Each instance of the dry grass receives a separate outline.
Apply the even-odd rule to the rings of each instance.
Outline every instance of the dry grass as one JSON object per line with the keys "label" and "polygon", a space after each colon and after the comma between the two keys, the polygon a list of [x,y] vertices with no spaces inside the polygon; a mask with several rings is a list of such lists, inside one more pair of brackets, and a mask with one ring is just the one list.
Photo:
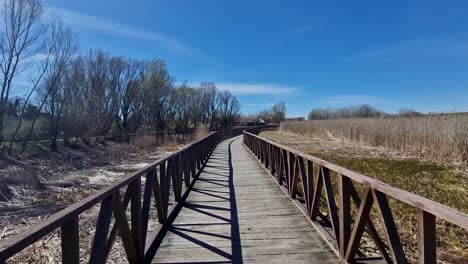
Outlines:
{"label": "dry grass", "polygon": [[[381,147],[368,146],[354,142],[344,142],[327,136],[312,134],[305,135],[283,132],[264,132],[260,135],[282,144],[342,166],[380,180],[398,188],[414,193],[456,209],[468,214],[468,168],[460,164],[447,164],[419,159],[413,156]],[[437,225],[438,243],[438,260],[442,263],[468,263],[468,231],[443,221],[438,220]],[[416,241],[416,209],[390,198],[390,203],[404,247],[411,261],[416,259],[417,248]],[[363,186],[356,185],[359,191]],[[374,211],[374,219],[378,219]],[[335,194],[337,190],[335,185]]]}
{"label": "dry grass", "polygon": [[195,141],[201,139],[209,134],[210,132],[208,127],[200,127],[196,129],[193,135],[193,140]]}
{"label": "dry grass", "polygon": [[372,146],[379,146],[400,151],[404,153],[436,161],[468,162],[468,115],[448,115],[424,116],[411,118],[407,117],[400,117],[376,119],[352,119],[324,120],[301,122],[290,122],[281,124],[281,131],[317,137],[326,139],[332,138],[347,141],[357,142]]}
{"label": "dry grass", "polygon": [[[60,145],[58,154],[50,151],[46,142],[32,144],[25,156],[0,160],[0,242],[36,224],[45,218],[66,206],[83,199],[98,190],[130,172],[138,169],[158,159],[172,151],[176,151],[192,141],[201,132],[196,135],[181,137],[167,136],[164,141],[153,136],[144,136],[138,137],[129,144],[102,140],[93,142],[88,145],[80,143],[72,149],[64,145]],[[23,250],[14,257],[10,258],[7,263],[56,263],[60,261],[60,240],[59,229]],[[94,234],[99,207],[93,208],[80,215],[80,258],[83,263],[89,255]],[[125,263],[125,251],[122,246],[119,238],[112,251],[109,263]],[[155,210],[151,210],[150,230],[158,224]],[[22,191],[6,196],[11,188],[6,188],[7,184],[15,190]]]}

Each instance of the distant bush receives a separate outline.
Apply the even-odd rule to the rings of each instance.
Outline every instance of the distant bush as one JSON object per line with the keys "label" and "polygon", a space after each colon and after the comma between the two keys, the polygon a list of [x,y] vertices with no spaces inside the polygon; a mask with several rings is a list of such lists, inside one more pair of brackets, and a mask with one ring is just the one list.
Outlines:
{"label": "distant bush", "polygon": [[379,117],[385,114],[384,112],[380,111],[373,107],[369,105],[359,105],[361,106],[356,106],[340,108],[335,109],[331,108],[315,108],[310,111],[308,115],[308,120],[321,120],[333,119],[356,118],[366,118]]}

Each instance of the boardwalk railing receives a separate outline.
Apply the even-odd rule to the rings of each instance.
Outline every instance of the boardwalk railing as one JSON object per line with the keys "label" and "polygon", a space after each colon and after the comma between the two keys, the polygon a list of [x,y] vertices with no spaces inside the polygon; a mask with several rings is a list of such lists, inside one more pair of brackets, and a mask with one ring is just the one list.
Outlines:
{"label": "boardwalk railing", "polygon": [[[468,215],[433,201],[403,190],[394,187],[382,182],[331,163],[268,140],[248,132],[244,132],[244,143],[258,159],[295,202],[302,207],[304,214],[320,229],[323,222],[328,222],[331,235],[329,239],[341,260],[347,262],[352,262],[363,255],[358,250],[362,236],[365,230],[369,233],[384,260],[389,263],[408,263],[387,198],[390,197],[414,207],[417,211],[417,227],[418,259],[419,263],[436,263],[436,217],[467,230],[468,230]],[[374,225],[370,215],[373,205],[377,211],[382,223],[386,242],[381,238]],[[327,217],[319,212],[320,204],[324,199],[329,213]],[[351,212],[351,201],[359,208],[353,220]],[[336,201],[332,182],[338,182],[338,204]],[[359,183],[364,190],[361,196],[353,183]],[[303,195],[298,196],[298,183],[300,179]],[[335,172],[337,179],[331,177],[331,172]],[[325,199],[321,195],[325,190]]]}
{"label": "boardwalk railing", "polygon": [[[89,259],[89,263],[105,263],[118,235],[120,236],[129,263],[139,263],[151,261],[152,256],[152,243],[158,235],[158,230],[148,230],[150,215],[150,211],[154,209],[152,204],[156,204],[156,213],[159,223],[159,230],[166,224],[174,209],[190,191],[190,187],[217,144],[227,138],[242,134],[243,128],[232,128],[215,132],[162,159],[161,159],[90,196],[62,210],[51,216],[44,221],[25,231],[0,243],[0,264],[4,262],[31,244],[60,229],[62,263],[80,263],[80,223],[79,218],[82,213],[96,205],[100,206],[99,212]],[[254,133],[273,128],[268,126],[248,129]],[[126,213],[128,206],[130,212]],[[175,202],[171,202],[172,197]]]}

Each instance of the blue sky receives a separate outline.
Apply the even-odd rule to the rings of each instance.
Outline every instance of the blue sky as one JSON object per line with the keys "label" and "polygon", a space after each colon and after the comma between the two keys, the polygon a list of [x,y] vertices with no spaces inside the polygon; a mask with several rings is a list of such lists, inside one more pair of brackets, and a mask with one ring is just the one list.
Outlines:
{"label": "blue sky", "polygon": [[243,113],[250,113],[269,107],[280,99],[286,102],[289,116],[305,116],[312,107],[337,107],[368,103],[384,111],[394,112],[403,107],[411,107],[421,111],[468,111],[468,16],[468,1],[300,1],[188,0],[184,1],[50,0],[47,4],[48,10],[61,16],[79,37],[81,50],[102,49],[114,55],[129,56],[142,59],[161,58],[166,60],[170,71],[178,80],[196,84],[203,81],[214,81],[219,88],[230,90],[240,98]]}

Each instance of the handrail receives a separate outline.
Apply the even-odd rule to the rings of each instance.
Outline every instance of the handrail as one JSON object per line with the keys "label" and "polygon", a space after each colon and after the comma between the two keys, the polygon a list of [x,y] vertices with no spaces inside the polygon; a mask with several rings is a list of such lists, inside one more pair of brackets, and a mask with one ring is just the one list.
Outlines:
{"label": "handrail", "polygon": [[[40,223],[12,237],[0,242],[0,264],[4,262],[31,244],[60,228],[61,234],[62,263],[79,263],[79,215],[94,206],[100,204],[100,209],[89,260],[93,263],[104,263],[108,257],[116,238],[117,233],[120,234],[129,263],[140,263],[144,261],[149,261],[152,256],[148,251],[150,243],[157,237],[157,233],[147,240],[149,218],[152,200],[155,199],[158,220],[160,224],[165,225],[175,206],[181,203],[217,144],[226,138],[241,135],[245,128],[231,128],[212,133],[163,158],[158,160],[111,185],[75,203],[52,215]],[[254,133],[274,128],[269,126],[246,129]],[[130,207],[130,227],[126,214],[127,207]],[[170,197],[175,199],[174,205],[169,206]],[[125,191],[122,199],[121,191]],[[114,225],[110,224],[113,217]],[[145,183],[141,184],[144,176]]]}
{"label": "handrail", "polygon": [[[420,263],[436,263],[436,217],[443,219],[468,231],[468,215],[454,209],[415,194],[397,188],[383,182],[280,144],[251,133],[244,131],[244,143],[267,169],[270,169],[270,174],[276,179],[280,186],[284,184],[290,198],[296,199],[298,178],[300,176],[304,193],[305,212],[312,221],[317,221],[321,192],[325,187],[326,198],[333,234],[339,257],[346,262],[351,262],[355,259],[360,240],[366,226],[386,262],[407,263],[387,199],[387,195],[397,200],[412,206],[418,210],[418,259]],[[389,245],[385,245],[374,228],[369,215],[374,203],[383,221],[386,234]],[[330,170],[338,174],[339,204],[336,203],[331,183]],[[353,225],[351,220],[350,207],[352,198],[359,210]],[[353,181],[362,184],[366,187],[363,197],[360,197],[354,186]],[[319,165],[318,173],[314,178],[313,165]],[[386,251],[386,247],[390,249],[390,255]]]}

